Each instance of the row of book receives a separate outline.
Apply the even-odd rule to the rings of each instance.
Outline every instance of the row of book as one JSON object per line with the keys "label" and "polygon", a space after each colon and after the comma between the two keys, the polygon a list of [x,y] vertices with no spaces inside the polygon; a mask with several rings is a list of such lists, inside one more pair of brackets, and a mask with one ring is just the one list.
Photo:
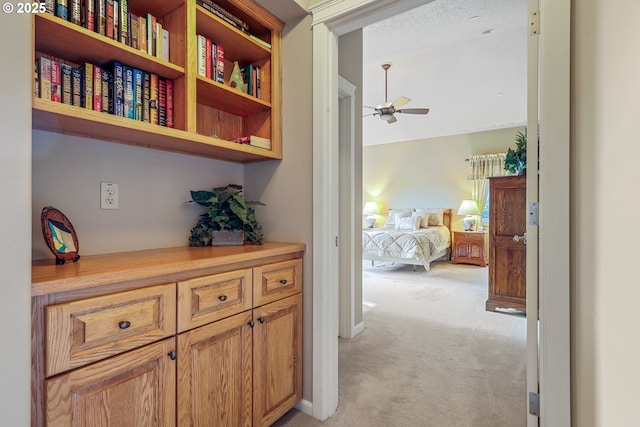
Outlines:
{"label": "row of book", "polygon": [[250,135],[237,138],[232,141],[240,144],[245,144],[258,147],[267,149],[271,149],[271,140],[267,138],[261,137],[254,135]]}
{"label": "row of book", "polygon": [[169,61],[169,41],[170,35],[155,16],[150,13],[140,16],[130,12],[129,7],[129,0],[45,0],[46,10],[56,16],[104,36],[122,43],[161,59]]}
{"label": "row of book", "polygon": [[218,17],[224,21],[245,33],[249,33],[249,28],[247,24],[241,19],[234,15],[224,8],[217,4],[212,0],[196,0],[196,3],[201,6],[205,9]]}
{"label": "row of book", "polygon": [[215,43],[209,38],[199,34],[196,36],[197,42],[197,60],[198,74],[218,82],[224,84],[224,47]]}
{"label": "row of book", "polygon": [[115,62],[105,67],[89,63],[79,65],[70,63],[48,55],[41,55],[36,59],[35,70],[35,94],[40,98],[102,112],[172,128],[174,127],[174,100],[173,80],[163,78],[154,73],[150,73]]}

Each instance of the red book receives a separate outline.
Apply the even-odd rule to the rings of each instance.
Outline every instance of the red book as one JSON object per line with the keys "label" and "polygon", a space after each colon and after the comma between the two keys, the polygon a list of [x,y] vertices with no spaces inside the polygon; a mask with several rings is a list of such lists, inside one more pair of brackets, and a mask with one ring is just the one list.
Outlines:
{"label": "red book", "polygon": [[101,67],[94,65],[93,68],[93,110],[101,112],[102,110],[102,71]]}
{"label": "red book", "polygon": [[208,38],[205,39],[206,43],[205,47],[206,55],[206,62],[205,60],[206,68],[206,77],[211,79],[213,76],[212,66],[213,62],[212,53],[212,40]]}
{"label": "red book", "polygon": [[174,128],[174,120],[173,99],[173,81],[167,78],[166,83],[166,127]]}
{"label": "red book", "polygon": [[55,102],[61,102],[61,82],[60,63],[55,60],[51,60],[51,100]]}
{"label": "red book", "polygon": [[216,70],[217,72],[214,78],[217,82],[224,84],[224,49],[221,45],[217,45],[216,53]]}

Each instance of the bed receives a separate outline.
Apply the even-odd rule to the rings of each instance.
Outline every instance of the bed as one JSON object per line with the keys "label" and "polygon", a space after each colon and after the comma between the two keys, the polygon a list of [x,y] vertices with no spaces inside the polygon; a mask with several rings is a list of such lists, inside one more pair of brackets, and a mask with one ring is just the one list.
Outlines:
{"label": "bed", "polygon": [[363,260],[382,261],[414,265],[423,265],[426,271],[430,270],[431,262],[440,258],[449,259],[451,251],[451,222],[452,210],[441,208],[409,208],[390,210],[385,226],[378,228],[368,228],[363,230]]}

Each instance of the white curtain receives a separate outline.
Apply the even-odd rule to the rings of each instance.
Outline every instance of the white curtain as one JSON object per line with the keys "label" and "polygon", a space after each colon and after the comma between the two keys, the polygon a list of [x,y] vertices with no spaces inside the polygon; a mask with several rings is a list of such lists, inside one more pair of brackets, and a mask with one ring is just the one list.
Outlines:
{"label": "white curtain", "polygon": [[490,154],[474,155],[469,158],[469,175],[466,179],[473,180],[472,198],[476,201],[481,212],[483,211],[489,195],[488,189],[489,185],[488,178],[494,176],[503,176],[507,174],[504,168],[506,153],[498,153],[494,154]]}

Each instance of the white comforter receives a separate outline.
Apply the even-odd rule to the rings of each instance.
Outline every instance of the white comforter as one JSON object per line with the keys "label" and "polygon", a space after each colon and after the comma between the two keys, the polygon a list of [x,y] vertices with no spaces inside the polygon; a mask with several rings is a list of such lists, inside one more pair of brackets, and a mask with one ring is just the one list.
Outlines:
{"label": "white comforter", "polygon": [[433,226],[412,231],[406,231],[383,227],[376,229],[368,229],[363,231],[363,259],[395,261],[399,263],[418,264],[424,265],[426,270],[430,270],[430,261],[441,256],[444,251],[451,246],[449,229],[444,226]]}

